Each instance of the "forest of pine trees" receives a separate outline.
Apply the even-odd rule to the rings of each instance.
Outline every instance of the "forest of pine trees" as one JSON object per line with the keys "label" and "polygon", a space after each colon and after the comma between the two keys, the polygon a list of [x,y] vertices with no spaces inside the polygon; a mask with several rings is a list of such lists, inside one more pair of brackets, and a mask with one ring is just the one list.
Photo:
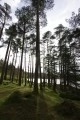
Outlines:
{"label": "forest of pine trees", "polygon": [[[45,27],[47,24],[46,11],[51,8],[54,7],[54,1],[52,0],[48,1],[44,0],[41,1],[37,0],[31,0],[29,5],[27,7],[27,1],[25,1],[26,6],[21,7],[23,8],[18,8],[15,12],[15,17],[16,15],[18,21],[9,25],[8,26],[8,22],[12,19],[11,12],[11,6],[10,6],[6,3],[4,3],[4,6],[0,5],[0,37],[1,45],[0,47],[6,47],[5,50],[6,50],[5,59],[2,61],[0,70],[1,74],[0,80],[0,84],[2,84],[5,80],[9,79],[10,82],[15,82],[15,78],[17,82],[20,87],[22,83],[26,85],[28,82],[32,88],[33,85],[33,91],[37,93],[38,93],[38,79],[40,79],[40,90],[44,89],[46,85],[50,88],[56,91],[58,86],[59,89],[65,91],[69,90],[73,87],[76,91],[80,86],[80,65],[79,67],[80,55],[79,53],[80,49],[80,20],[80,9],[76,15],[73,11],[71,18],[66,21],[70,24],[70,28],[68,28],[60,24],[55,28],[54,29],[54,33],[51,32],[53,31],[46,31],[43,35],[41,39],[40,34],[40,26]],[[59,79],[61,84],[57,84],[57,79]],[[12,60],[10,63],[9,60],[12,55]]]}
{"label": "forest of pine trees", "polygon": [[[7,1],[3,5],[1,0],[0,1],[0,51],[0,55],[2,55],[5,57],[0,56],[0,120],[80,120],[80,8],[75,8],[78,9],[76,14],[74,11],[71,16],[65,20],[68,25],[67,27],[61,23],[59,24],[51,30],[49,29],[43,32],[41,30],[48,25],[47,15],[47,11],[54,10],[55,2],[54,0],[20,0],[21,5],[12,12],[12,6],[9,5]],[[13,18],[16,18],[16,23],[15,21]],[[13,0],[14,4],[16,0]],[[54,25],[54,20],[53,23]]]}

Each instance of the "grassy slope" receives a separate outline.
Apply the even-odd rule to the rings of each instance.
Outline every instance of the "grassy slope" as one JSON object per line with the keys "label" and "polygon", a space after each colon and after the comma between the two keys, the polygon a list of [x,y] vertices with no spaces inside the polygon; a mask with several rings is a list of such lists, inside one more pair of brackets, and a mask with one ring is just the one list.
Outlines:
{"label": "grassy slope", "polygon": [[[76,112],[77,111],[73,111],[74,107],[71,100],[71,104],[68,102],[65,103],[63,99],[59,97],[59,95],[50,90],[46,88],[46,90],[42,93],[41,93],[37,96],[36,96],[32,93],[32,89],[24,86],[20,87],[16,85],[12,84],[8,84],[10,85],[4,85],[0,86],[0,120],[78,120],[79,118],[78,114],[73,114],[70,116],[66,111],[72,110],[72,112]],[[77,107],[80,107],[80,102],[74,101],[72,102],[74,103],[75,103]],[[64,114],[64,110],[66,113],[67,114]],[[68,106],[69,104],[69,110],[67,106]],[[72,107],[71,105],[72,103]]]}

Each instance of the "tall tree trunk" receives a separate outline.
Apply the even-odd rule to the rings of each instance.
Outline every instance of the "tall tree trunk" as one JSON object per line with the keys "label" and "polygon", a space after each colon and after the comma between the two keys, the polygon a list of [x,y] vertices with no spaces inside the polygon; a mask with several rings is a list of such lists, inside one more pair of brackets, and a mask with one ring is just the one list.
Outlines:
{"label": "tall tree trunk", "polygon": [[50,71],[51,79],[51,86],[52,88],[53,81],[53,77],[52,68],[53,64],[52,63],[52,59],[51,61],[51,73]]}
{"label": "tall tree trunk", "polygon": [[13,68],[12,79],[12,83],[13,81],[15,76],[15,72],[17,59],[17,53],[16,51],[15,62],[15,66],[14,64],[15,67]]}
{"label": "tall tree trunk", "polygon": [[55,61],[54,64],[54,79],[53,90],[56,91],[56,83],[55,72]]}
{"label": "tall tree trunk", "polygon": [[10,46],[10,50],[9,48],[8,56],[5,67],[5,73],[4,78],[6,81],[7,77],[8,67],[8,64],[10,56],[11,48],[11,44]]}
{"label": "tall tree trunk", "polygon": [[17,78],[16,83],[18,83],[19,79],[19,71],[20,69],[18,65],[17,72]]}
{"label": "tall tree trunk", "polygon": [[38,93],[38,78],[39,76],[38,75],[40,62],[40,34],[39,21],[39,0],[37,0],[37,4],[36,13],[37,11],[36,15],[37,19],[36,17],[36,60],[35,73],[34,87],[34,91],[37,95]]}
{"label": "tall tree trunk", "polygon": [[74,81],[76,90],[77,92],[77,79],[76,76],[77,78],[76,71],[76,67],[75,58],[74,60]]}
{"label": "tall tree trunk", "polygon": [[22,79],[21,77],[22,80],[21,81],[23,85],[24,81],[24,68],[22,71]]}
{"label": "tall tree trunk", "polygon": [[66,67],[68,67],[67,70],[67,80],[66,78],[67,84],[68,89],[69,88],[69,84],[70,80],[68,79],[70,79],[69,74],[69,65]]}
{"label": "tall tree trunk", "polygon": [[28,65],[28,84],[29,82],[29,77],[30,79],[29,75],[30,77],[29,70],[29,62]]}
{"label": "tall tree trunk", "polygon": [[26,49],[25,51],[25,87],[26,85],[27,80],[26,71]]}
{"label": "tall tree trunk", "polygon": [[40,65],[40,69],[39,67],[40,71],[40,89],[42,92],[43,88],[42,83],[42,79],[41,68],[41,63]]}
{"label": "tall tree trunk", "polygon": [[21,82],[22,74],[22,68],[23,56],[24,47],[25,35],[25,26],[24,24],[24,28],[23,39],[22,49],[21,56],[21,60],[20,67],[19,80],[19,86],[21,86]]}
{"label": "tall tree trunk", "polygon": [[45,89],[45,75],[44,64],[44,58],[43,60],[43,86]]}
{"label": "tall tree trunk", "polygon": [[30,62],[30,87],[32,87],[32,76],[31,65],[31,60]]}
{"label": "tall tree trunk", "polygon": [[48,59],[48,87],[50,87],[50,75],[49,64],[49,57]]}
{"label": "tall tree trunk", "polygon": [[42,79],[41,68],[40,55],[40,42],[39,45],[39,71],[40,83],[40,90],[42,91],[43,90],[42,85]]}
{"label": "tall tree trunk", "polygon": [[6,20],[5,22],[6,18],[4,15],[4,20],[0,33],[0,40],[1,40],[3,32],[5,25]]}
{"label": "tall tree trunk", "polygon": [[10,81],[13,82],[12,79],[12,75],[13,71],[14,67],[13,69],[14,65],[13,66],[14,61],[15,53],[13,53],[13,57],[12,62],[10,73]]}
{"label": "tall tree trunk", "polygon": [[33,61],[33,54],[32,56],[32,83],[31,83],[33,86],[33,68],[34,70]]}
{"label": "tall tree trunk", "polygon": [[1,84],[3,83],[4,75],[5,68],[6,62],[7,57],[10,45],[10,38],[9,41],[7,48],[5,57],[3,65],[2,70],[0,81],[0,85]]}
{"label": "tall tree trunk", "polygon": [[65,72],[66,66],[64,62],[63,63],[63,74],[64,86],[64,91],[66,91],[66,70]]}

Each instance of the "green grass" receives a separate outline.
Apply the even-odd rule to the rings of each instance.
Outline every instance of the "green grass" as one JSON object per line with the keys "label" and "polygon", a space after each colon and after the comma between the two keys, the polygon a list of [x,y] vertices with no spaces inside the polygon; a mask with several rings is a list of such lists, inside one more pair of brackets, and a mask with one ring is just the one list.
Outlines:
{"label": "green grass", "polygon": [[[10,84],[6,85],[1,85],[0,88],[0,120],[80,120],[79,112],[80,108],[80,102],[78,101],[65,100],[58,95],[58,94],[47,88],[41,93],[40,91],[39,95],[35,96],[35,95],[32,91],[32,89],[27,86],[27,87],[22,86],[20,87],[15,84],[8,83]],[[70,108],[70,112],[69,110]]]}
{"label": "green grass", "polygon": [[30,92],[30,89],[26,87],[22,86],[21,87],[15,84],[10,83],[7,85],[4,84],[0,86],[0,105],[2,105],[6,100],[14,91],[18,90],[22,92],[27,91],[29,90]]}

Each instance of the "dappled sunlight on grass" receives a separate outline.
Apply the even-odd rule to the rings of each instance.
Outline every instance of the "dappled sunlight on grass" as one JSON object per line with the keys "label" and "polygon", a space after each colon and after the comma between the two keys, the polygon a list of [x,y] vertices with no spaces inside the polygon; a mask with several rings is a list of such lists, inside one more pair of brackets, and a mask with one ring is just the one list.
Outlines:
{"label": "dappled sunlight on grass", "polygon": [[[64,99],[59,96],[59,94],[47,88],[45,88],[45,90],[41,92],[36,96],[32,90],[33,89],[28,87],[30,86],[21,86],[21,87],[15,84],[8,83],[10,84],[6,85],[1,85],[0,88],[0,120],[79,120],[79,111],[78,106],[80,106],[80,102],[77,103],[77,101],[71,101],[71,103],[69,99],[69,101],[64,101]],[[70,113],[69,111],[70,108]],[[77,115],[76,113],[77,110]],[[74,113],[75,111],[75,115]]]}
{"label": "dappled sunlight on grass", "polygon": [[31,89],[25,86],[26,87],[22,86],[19,86],[15,84],[10,83],[7,85],[1,85],[0,88],[0,105],[5,102],[5,101],[14,91],[18,90],[22,92],[27,91],[31,91]]}
{"label": "dappled sunlight on grass", "polygon": [[34,92],[30,92],[24,93],[24,94],[18,91],[16,91],[10,95],[6,100],[0,110],[0,119],[3,120],[53,120],[53,119],[48,111],[48,107],[46,103],[46,101],[43,95],[43,97],[39,96],[41,95],[36,96],[32,93]]}
{"label": "dappled sunlight on grass", "polygon": [[61,102],[62,102],[63,99],[59,97],[59,95],[53,91],[47,88],[44,93],[44,95],[47,100],[48,104],[52,106],[53,105],[55,105]]}

